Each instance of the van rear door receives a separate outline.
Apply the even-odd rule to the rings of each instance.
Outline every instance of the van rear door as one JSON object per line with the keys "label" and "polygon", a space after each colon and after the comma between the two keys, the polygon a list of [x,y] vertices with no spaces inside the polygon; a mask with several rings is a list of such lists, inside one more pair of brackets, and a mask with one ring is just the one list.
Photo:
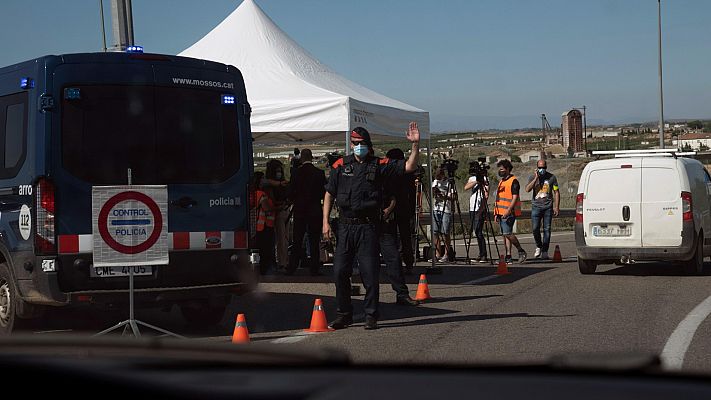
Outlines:
{"label": "van rear door", "polygon": [[642,247],[679,246],[682,242],[682,207],[680,177],[677,161],[667,158],[647,157],[642,160],[642,202],[641,209],[644,222],[642,226]]}
{"label": "van rear door", "polygon": [[584,219],[585,241],[588,246],[607,247],[640,247],[642,243],[641,192],[641,175],[642,171],[640,158],[601,161],[596,167],[590,169],[585,190],[584,207]]}

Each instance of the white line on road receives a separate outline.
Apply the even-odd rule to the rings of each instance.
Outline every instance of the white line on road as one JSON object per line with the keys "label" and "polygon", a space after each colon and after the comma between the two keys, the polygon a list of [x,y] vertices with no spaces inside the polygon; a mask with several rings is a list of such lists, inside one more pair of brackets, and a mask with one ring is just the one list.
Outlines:
{"label": "white line on road", "polygon": [[301,341],[307,338],[308,334],[307,333],[299,332],[300,333],[293,334],[289,336],[277,339],[271,341],[271,343],[281,344],[290,343],[296,343]]}
{"label": "white line on road", "polygon": [[491,276],[487,276],[473,280],[461,283],[461,285],[473,285],[491,280],[499,276],[497,275],[489,275]]}
{"label": "white line on road", "polygon": [[666,368],[672,370],[681,370],[685,355],[699,326],[711,313],[711,295],[692,310],[679,324],[667,341],[662,352],[661,357]]}

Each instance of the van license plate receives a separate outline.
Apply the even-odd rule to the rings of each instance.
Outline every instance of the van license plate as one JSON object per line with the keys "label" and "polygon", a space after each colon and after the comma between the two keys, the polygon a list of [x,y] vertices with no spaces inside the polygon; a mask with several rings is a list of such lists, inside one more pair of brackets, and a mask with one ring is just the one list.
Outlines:
{"label": "van license plate", "polygon": [[126,266],[112,266],[108,267],[95,267],[91,268],[91,278],[100,278],[123,277],[129,276],[130,271],[132,268],[134,276],[148,276],[152,275],[153,270],[151,266],[134,266],[130,267]]}
{"label": "van license plate", "polygon": [[606,227],[598,226],[592,226],[592,235],[596,237],[626,237],[631,236],[631,227],[611,226],[604,226]]}

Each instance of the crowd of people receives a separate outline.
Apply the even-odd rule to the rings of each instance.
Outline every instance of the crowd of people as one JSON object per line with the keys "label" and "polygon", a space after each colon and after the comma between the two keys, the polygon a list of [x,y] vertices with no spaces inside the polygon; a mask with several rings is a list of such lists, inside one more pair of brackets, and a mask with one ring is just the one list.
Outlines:
{"label": "crowd of people", "polygon": [[[273,274],[279,271],[291,276],[300,267],[309,270],[310,275],[321,275],[321,241],[336,239],[333,273],[336,287],[337,317],[329,326],[335,329],[344,329],[353,323],[353,308],[351,302],[351,279],[354,268],[358,268],[365,291],[365,329],[376,329],[378,320],[380,260],[382,256],[387,276],[396,294],[396,304],[414,306],[420,304],[411,298],[404,277],[415,265],[415,252],[412,241],[413,219],[416,212],[416,193],[419,145],[419,130],[416,123],[411,123],[405,135],[412,145],[409,156],[397,148],[388,151],[385,158],[375,157],[369,132],[360,126],[352,130],[350,136],[352,154],[339,159],[329,167],[328,179],[324,171],[314,165],[311,149],[305,149],[291,161],[291,181],[286,180],[283,163],[277,160],[269,160],[265,173],[254,173],[257,243],[261,254],[260,269],[262,274]],[[558,215],[560,199],[556,176],[547,171],[546,161],[541,160],[523,190],[532,193],[532,224],[536,245],[535,258],[548,259],[551,219]],[[521,216],[521,185],[509,160],[502,160],[497,163],[499,179],[493,209],[494,218],[504,239],[505,262],[512,263],[512,248],[518,249],[518,260],[523,263],[528,256],[513,231],[516,218]],[[454,179],[447,177],[445,168],[438,168],[432,183],[434,197],[433,214],[434,250],[429,253],[440,262],[450,262],[454,258],[451,247],[452,217],[456,193]],[[469,208],[472,236],[477,238],[478,255],[473,262],[489,262],[485,230],[490,189],[488,176],[471,176],[463,187],[471,193]],[[290,247],[288,223],[293,220],[292,243]],[[338,210],[338,219],[330,218],[334,204]]]}

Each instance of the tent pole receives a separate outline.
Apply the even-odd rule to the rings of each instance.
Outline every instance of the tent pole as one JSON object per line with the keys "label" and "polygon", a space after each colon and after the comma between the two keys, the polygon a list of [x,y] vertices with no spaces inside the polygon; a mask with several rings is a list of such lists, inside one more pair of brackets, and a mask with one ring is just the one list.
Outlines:
{"label": "tent pole", "polygon": [[345,144],[344,153],[345,155],[349,155],[351,154],[350,143],[351,136],[351,132],[349,129],[346,133],[345,138]]}
{"label": "tent pole", "polygon": [[431,202],[430,203],[430,249],[429,254],[431,257],[431,268],[436,268],[435,261],[436,256],[434,234],[434,202],[432,182],[433,182],[432,168],[431,145],[431,137],[433,133],[429,132],[428,140],[427,153],[428,162],[429,178],[429,189]]}

